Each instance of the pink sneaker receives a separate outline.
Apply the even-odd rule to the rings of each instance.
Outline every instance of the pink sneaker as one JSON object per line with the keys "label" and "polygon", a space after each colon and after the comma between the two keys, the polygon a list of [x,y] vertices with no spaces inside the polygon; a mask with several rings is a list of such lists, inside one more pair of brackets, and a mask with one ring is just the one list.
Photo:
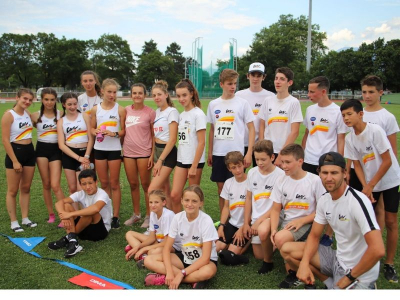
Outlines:
{"label": "pink sneaker", "polygon": [[125,250],[125,253],[127,253],[133,248],[129,245],[127,245],[124,250]]}
{"label": "pink sneaker", "polygon": [[137,260],[137,261],[144,260],[144,259],[147,255],[148,254],[143,254],[141,255],[140,255],[138,259]]}
{"label": "pink sneaker", "polygon": [[145,278],[145,286],[151,286],[156,285],[154,286],[160,285],[164,285],[165,283],[165,278],[166,276],[161,274],[153,273],[148,273]]}
{"label": "pink sneaker", "polygon": [[54,223],[55,221],[55,215],[54,214],[50,214],[49,217],[48,221],[46,222],[49,223]]}
{"label": "pink sneaker", "polygon": [[61,221],[58,225],[57,227],[60,228],[64,228],[63,222]]}

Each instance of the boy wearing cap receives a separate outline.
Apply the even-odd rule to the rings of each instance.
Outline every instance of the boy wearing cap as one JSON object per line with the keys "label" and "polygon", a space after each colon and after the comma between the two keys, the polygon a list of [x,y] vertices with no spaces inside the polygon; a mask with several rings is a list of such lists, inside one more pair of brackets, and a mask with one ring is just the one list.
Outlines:
{"label": "boy wearing cap", "polygon": [[[262,87],[262,83],[265,79],[267,75],[263,64],[258,62],[254,62],[249,66],[249,70],[247,74],[247,79],[249,80],[250,86],[249,88],[236,92],[236,95],[246,100],[250,105],[252,110],[255,117],[254,124],[256,136],[254,141],[258,141],[259,128],[259,119],[258,114],[262,105],[265,101],[267,97],[275,96],[275,94],[263,88]],[[248,150],[248,130],[246,127],[245,132],[244,142],[245,146],[245,156]],[[254,168],[256,165],[254,154],[252,158]]]}
{"label": "boy wearing cap", "polygon": [[[328,289],[375,289],[375,282],[379,275],[379,261],[384,255],[384,247],[379,226],[376,220],[371,202],[365,195],[346,185],[345,159],[338,153],[330,152],[321,156],[319,160],[319,173],[323,184],[327,191],[318,201],[316,214],[311,231],[305,243],[286,243],[281,250],[282,257],[291,265],[292,270],[298,269],[297,278],[294,272],[292,280],[298,279],[307,284],[306,288],[314,288],[315,276],[325,283]],[[337,244],[337,250],[319,245],[319,240],[326,224],[330,225],[335,233]]]}
{"label": "boy wearing cap", "polygon": [[291,143],[294,143],[299,134],[299,130],[300,124],[303,120],[300,102],[295,98],[289,94],[289,89],[292,84],[293,86],[294,73],[290,68],[286,67],[276,68],[275,75],[274,84],[276,91],[276,96],[267,98],[259,113],[260,122],[259,137],[260,140],[265,139],[272,141],[274,146],[275,156],[274,165],[281,166],[281,160],[278,154],[285,146]]}
{"label": "boy wearing cap", "polygon": [[386,246],[387,254],[384,266],[384,276],[389,282],[398,283],[398,277],[393,265],[398,241],[398,223],[397,215],[399,203],[400,168],[386,134],[382,128],[377,124],[367,123],[363,121],[364,110],[359,100],[351,99],[345,101],[341,106],[341,111],[345,124],[354,129],[345,137],[345,157],[352,160],[354,164],[354,169],[362,185],[362,192],[373,202],[373,206],[376,207],[377,201],[383,201],[385,210],[385,221],[387,229],[387,235]]}

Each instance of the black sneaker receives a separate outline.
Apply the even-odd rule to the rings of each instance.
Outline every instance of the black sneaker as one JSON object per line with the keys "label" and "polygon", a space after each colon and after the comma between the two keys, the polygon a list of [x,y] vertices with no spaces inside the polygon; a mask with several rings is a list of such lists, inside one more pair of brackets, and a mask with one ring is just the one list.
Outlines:
{"label": "black sneaker", "polygon": [[111,227],[112,229],[116,229],[120,228],[120,221],[118,217],[114,217],[112,218]]}
{"label": "black sneaker", "polygon": [[270,263],[263,261],[261,268],[258,270],[258,274],[266,274],[272,271],[274,267],[273,263]]}
{"label": "black sneaker", "polygon": [[57,250],[62,248],[66,248],[69,242],[65,235],[61,239],[53,242],[48,243],[48,248],[52,250]]}
{"label": "black sneaker", "polygon": [[288,274],[284,280],[279,284],[279,288],[282,289],[288,289],[300,286],[305,284],[297,278],[296,273],[295,271],[289,269]]}
{"label": "black sneaker", "polygon": [[316,285],[314,284],[306,284],[304,287],[304,289],[317,289]]}
{"label": "black sneaker", "polygon": [[383,270],[384,274],[384,277],[391,283],[398,283],[398,277],[393,265],[388,264],[384,264]]}
{"label": "black sneaker", "polygon": [[206,281],[200,281],[192,284],[192,288],[195,289],[206,289],[208,282],[208,280],[204,280]]}
{"label": "black sneaker", "polygon": [[80,246],[77,240],[70,240],[68,246],[67,250],[64,255],[67,258],[71,257],[75,255],[83,249],[82,246]]}

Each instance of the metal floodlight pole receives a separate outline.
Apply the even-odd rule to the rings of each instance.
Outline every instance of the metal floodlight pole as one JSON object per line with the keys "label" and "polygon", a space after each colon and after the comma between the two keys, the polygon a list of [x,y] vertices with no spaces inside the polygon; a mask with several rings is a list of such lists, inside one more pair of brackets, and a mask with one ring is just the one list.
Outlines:
{"label": "metal floodlight pole", "polygon": [[309,0],[309,8],[308,25],[308,29],[307,48],[307,54],[306,71],[309,72],[310,72],[311,62],[311,33],[312,15],[312,0]]}

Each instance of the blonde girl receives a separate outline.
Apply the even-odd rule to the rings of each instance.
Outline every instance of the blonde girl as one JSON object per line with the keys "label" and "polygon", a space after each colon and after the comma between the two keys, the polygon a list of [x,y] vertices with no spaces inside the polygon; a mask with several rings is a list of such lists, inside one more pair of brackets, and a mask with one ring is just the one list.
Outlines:
{"label": "blonde girl", "polygon": [[16,213],[16,198],[19,191],[19,201],[21,209],[22,221],[22,225],[29,227],[36,227],[38,224],[28,219],[30,198],[30,189],[35,169],[35,154],[32,142],[32,122],[29,114],[27,110],[32,103],[35,95],[28,89],[22,88],[17,92],[16,103],[12,109],[4,113],[1,122],[2,140],[6,153],[5,161],[7,188],[6,201],[7,210],[11,221],[11,229],[15,232],[23,232],[24,230],[19,224]]}
{"label": "blonde girl", "polygon": [[102,84],[102,91],[103,99],[102,103],[92,108],[91,115],[91,134],[96,137],[94,147],[95,164],[98,176],[101,184],[101,188],[105,190],[113,202],[113,216],[111,224],[111,228],[116,229],[120,227],[119,215],[121,200],[120,176],[121,162],[121,142],[120,138],[125,135],[125,118],[126,114],[125,109],[116,102],[117,98],[117,92],[121,86],[113,79],[105,79]]}
{"label": "blonde girl", "polygon": [[[183,192],[182,199],[183,211],[175,215],[171,223],[168,237],[162,254],[147,256],[144,260],[144,265],[149,269],[157,273],[150,273],[146,276],[145,281],[146,286],[167,284],[170,289],[177,289],[182,282],[192,284],[193,288],[200,289],[205,288],[207,283],[210,278],[214,277],[217,271],[217,254],[215,245],[218,235],[211,217],[204,213],[201,209],[204,204],[204,194],[198,185],[193,185],[186,188]],[[178,239],[181,251],[171,252],[172,246]]]}
{"label": "blonde girl", "polygon": [[171,191],[172,209],[176,214],[182,210],[181,201],[182,191],[187,181],[189,181],[189,185],[200,184],[202,172],[205,162],[205,154],[206,124],[207,126],[206,116],[202,110],[198,93],[193,84],[189,79],[183,79],[175,87],[177,97],[180,104],[184,107],[184,111],[179,115],[178,138],[178,144],[177,165],[174,172],[172,192]]}
{"label": "blonde girl", "polygon": [[41,93],[41,106],[39,111],[32,114],[31,117],[33,124],[37,129],[36,160],[38,169],[41,177],[43,189],[43,197],[49,216],[48,223],[55,223],[55,216],[53,208],[53,204],[51,191],[52,189],[58,201],[65,197],[61,188],[60,181],[61,183],[62,162],[61,164],[62,152],[58,145],[57,126],[57,122],[60,118],[60,113],[57,109],[57,92],[51,88],[44,88]]}
{"label": "blonde girl", "polygon": [[[144,192],[146,209],[145,220],[149,218],[150,213],[149,206],[148,190],[151,179],[151,170],[153,166],[154,154],[154,138],[153,125],[156,114],[154,110],[144,104],[146,93],[146,87],[141,83],[134,83],[131,88],[131,96],[134,103],[125,108],[126,112],[125,129],[126,133],[123,142],[123,156],[125,172],[130,186],[131,195],[133,206],[133,215],[123,224],[130,226],[140,221],[141,217],[140,208],[140,186],[141,185]],[[145,222],[144,228],[149,227]],[[139,186],[139,178],[140,176],[140,184]]]}
{"label": "blonde girl", "polygon": [[163,80],[155,82],[157,83],[152,87],[152,95],[157,107],[155,120],[153,125],[155,138],[155,148],[153,174],[153,178],[149,188],[149,192],[155,189],[162,189],[166,193],[167,199],[167,207],[171,208],[170,191],[170,186],[169,177],[177,162],[177,149],[175,145],[177,137],[178,129],[179,115],[178,111],[174,108],[168,92],[168,84]]}

